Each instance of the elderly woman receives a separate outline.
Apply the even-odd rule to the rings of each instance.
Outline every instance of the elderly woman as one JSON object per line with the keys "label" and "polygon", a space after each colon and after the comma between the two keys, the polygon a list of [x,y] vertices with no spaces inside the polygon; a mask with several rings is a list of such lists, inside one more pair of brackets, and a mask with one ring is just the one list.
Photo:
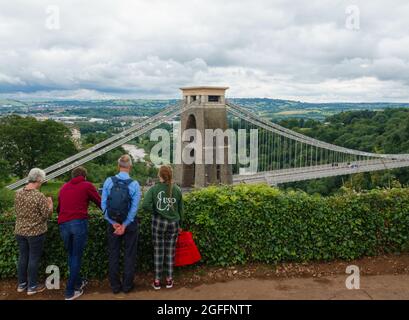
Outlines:
{"label": "elderly woman", "polygon": [[18,285],[17,292],[24,292],[26,289],[29,296],[45,290],[44,284],[39,284],[37,281],[39,262],[42,254],[45,237],[47,230],[47,219],[52,216],[53,208],[52,198],[47,198],[39,190],[45,179],[45,171],[35,168],[30,171],[28,178],[28,184],[16,193],[15,202],[16,221],[15,228],[15,233],[19,248],[18,273]]}

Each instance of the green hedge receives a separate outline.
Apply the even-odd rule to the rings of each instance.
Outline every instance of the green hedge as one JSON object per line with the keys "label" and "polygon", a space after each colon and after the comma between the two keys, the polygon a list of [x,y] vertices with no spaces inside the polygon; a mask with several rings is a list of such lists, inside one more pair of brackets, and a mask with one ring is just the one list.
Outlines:
{"label": "green hedge", "polygon": [[[349,259],[389,252],[402,252],[408,249],[409,223],[409,189],[375,190],[362,194],[349,193],[330,197],[312,196],[302,192],[285,192],[263,185],[241,185],[233,187],[211,187],[193,192],[185,196],[185,204],[187,220],[186,225],[193,233],[202,255],[202,263],[223,266],[253,262],[275,263],[285,261],[305,261],[318,260]],[[106,226],[100,213],[90,221],[90,236],[84,259],[84,273],[91,278],[105,277],[107,273]],[[0,278],[15,277],[16,271],[17,250],[12,225],[0,225]],[[54,219],[49,225],[44,264],[56,264],[66,272],[66,258]],[[150,232],[150,215],[140,211],[139,215],[142,219],[139,245],[138,270],[149,270],[152,266],[152,252]],[[12,222],[12,217],[2,217],[3,222]]]}

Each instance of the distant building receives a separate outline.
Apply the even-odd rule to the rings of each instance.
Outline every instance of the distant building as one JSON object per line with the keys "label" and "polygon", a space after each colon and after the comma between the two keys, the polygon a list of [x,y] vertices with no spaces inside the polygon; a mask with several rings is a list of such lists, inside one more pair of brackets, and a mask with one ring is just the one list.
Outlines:
{"label": "distant building", "polygon": [[70,128],[71,132],[71,138],[77,148],[80,148],[81,146],[81,133],[79,129],[77,128]]}
{"label": "distant building", "polygon": [[92,118],[88,120],[90,121],[88,122],[95,123],[103,123],[108,121],[106,119],[96,118]]}
{"label": "distant building", "polygon": [[47,116],[35,116],[34,118],[39,121],[45,121],[49,119]]}
{"label": "distant building", "polygon": [[85,121],[86,119],[86,117],[72,116],[63,116],[59,117],[53,117],[54,120],[66,123],[73,123],[75,121]]}

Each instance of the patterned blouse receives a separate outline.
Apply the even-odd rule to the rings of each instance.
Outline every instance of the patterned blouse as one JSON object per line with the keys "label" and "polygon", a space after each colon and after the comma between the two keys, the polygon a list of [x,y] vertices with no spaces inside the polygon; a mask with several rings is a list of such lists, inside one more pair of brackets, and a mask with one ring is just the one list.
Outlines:
{"label": "patterned blouse", "polygon": [[15,234],[22,236],[36,236],[44,234],[47,230],[47,220],[52,214],[52,210],[49,209],[47,199],[44,194],[35,189],[29,190],[24,188],[16,193],[15,202],[16,221],[15,228]]}

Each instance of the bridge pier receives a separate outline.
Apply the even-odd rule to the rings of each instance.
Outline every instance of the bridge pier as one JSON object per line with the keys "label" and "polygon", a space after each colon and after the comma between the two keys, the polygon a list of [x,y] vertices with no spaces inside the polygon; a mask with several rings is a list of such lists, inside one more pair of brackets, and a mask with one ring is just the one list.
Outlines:
{"label": "bridge pier", "polygon": [[194,162],[191,164],[180,163],[175,165],[175,182],[183,188],[200,187],[204,187],[209,185],[226,184],[232,184],[232,166],[228,164],[228,151],[227,142],[225,142],[224,149],[224,164],[216,164],[216,144],[213,140],[213,163],[205,163],[205,153],[210,151],[205,148],[204,138],[206,129],[219,129],[224,130],[228,129],[227,112],[225,101],[225,91],[229,88],[225,87],[217,87],[201,86],[199,87],[191,87],[181,88],[183,97],[183,108],[190,106],[192,107],[181,113],[181,120],[180,129],[182,133],[188,129],[196,129],[199,134],[197,138],[202,138],[201,149],[201,153],[194,149],[189,149],[189,144],[193,141],[181,141],[181,147],[179,152],[189,152],[194,158]]}

